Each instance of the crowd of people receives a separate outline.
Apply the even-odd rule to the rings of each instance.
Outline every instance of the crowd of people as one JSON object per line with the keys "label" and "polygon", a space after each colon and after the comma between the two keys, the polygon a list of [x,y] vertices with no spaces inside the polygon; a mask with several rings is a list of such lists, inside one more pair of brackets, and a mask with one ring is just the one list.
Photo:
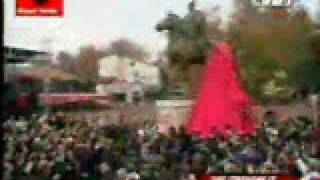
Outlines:
{"label": "crowd of people", "polygon": [[88,118],[82,114],[70,115],[59,112],[46,116],[39,117],[34,115],[27,120],[22,118],[18,120],[10,119],[3,124],[5,145],[4,163],[5,169],[3,178],[7,180],[32,179],[52,179],[56,180],[89,179],[124,179],[148,179],[152,180],[161,179],[169,180],[174,179],[194,179],[198,176],[210,173],[285,173],[300,175],[304,173],[320,171],[319,142],[311,121],[305,118],[300,118],[279,123],[271,113],[267,114],[263,124],[254,137],[240,137],[233,135],[227,138],[223,137],[218,137],[208,140],[203,140],[186,134],[183,127],[176,129],[172,127],[167,135],[158,133],[155,127],[147,122],[142,126],[125,122],[121,122],[117,124],[108,124],[100,117]]}

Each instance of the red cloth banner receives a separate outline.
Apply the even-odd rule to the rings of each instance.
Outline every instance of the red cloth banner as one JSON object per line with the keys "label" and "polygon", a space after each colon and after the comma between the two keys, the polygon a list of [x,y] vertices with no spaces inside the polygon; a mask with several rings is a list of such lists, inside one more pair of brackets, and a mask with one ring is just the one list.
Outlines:
{"label": "red cloth banner", "polygon": [[201,180],[299,180],[299,177],[286,175],[282,175],[274,176],[276,175],[264,176],[213,176],[207,175],[209,176],[204,176],[198,179]]}
{"label": "red cloth banner", "polygon": [[16,0],[16,16],[22,16],[41,17],[62,17],[64,14],[64,0]]}
{"label": "red cloth banner", "polygon": [[75,104],[83,104],[94,103],[100,105],[106,105],[104,106],[110,105],[110,97],[108,96],[94,94],[74,93],[66,93],[64,94],[40,94],[39,96],[41,104],[50,106],[59,105],[63,105],[72,103]]}

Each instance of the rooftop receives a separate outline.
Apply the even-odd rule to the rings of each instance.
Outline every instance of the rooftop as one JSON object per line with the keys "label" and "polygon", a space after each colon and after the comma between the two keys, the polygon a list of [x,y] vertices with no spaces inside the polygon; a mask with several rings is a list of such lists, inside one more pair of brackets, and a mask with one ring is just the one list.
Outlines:
{"label": "rooftop", "polygon": [[18,47],[9,46],[5,46],[4,49],[4,53],[5,61],[10,63],[14,63],[25,62],[29,60],[29,58],[39,56],[39,55],[43,56],[49,55],[49,53],[47,52],[42,51],[38,50],[27,49]]}

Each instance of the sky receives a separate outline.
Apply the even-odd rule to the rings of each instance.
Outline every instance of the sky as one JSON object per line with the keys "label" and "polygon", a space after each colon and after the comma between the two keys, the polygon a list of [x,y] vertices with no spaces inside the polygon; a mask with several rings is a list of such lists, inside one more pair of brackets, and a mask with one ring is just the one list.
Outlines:
{"label": "sky", "polygon": [[[119,38],[127,38],[137,43],[142,46],[155,57],[166,46],[166,37],[164,33],[159,33],[154,30],[155,25],[160,19],[165,17],[168,11],[172,11],[182,16],[186,15],[187,9],[187,5],[190,0],[65,0],[65,14],[63,18],[25,18],[15,16],[15,5],[14,0],[5,0],[5,44],[8,45],[38,50],[49,50],[56,53],[62,50],[72,53],[76,53],[81,46],[90,45],[94,45],[98,47],[105,47],[113,41]],[[232,0],[198,0],[198,8],[206,11],[218,4],[221,7],[220,14],[226,21],[232,10]],[[315,4],[317,0],[300,0],[309,8],[311,12],[315,11]]]}

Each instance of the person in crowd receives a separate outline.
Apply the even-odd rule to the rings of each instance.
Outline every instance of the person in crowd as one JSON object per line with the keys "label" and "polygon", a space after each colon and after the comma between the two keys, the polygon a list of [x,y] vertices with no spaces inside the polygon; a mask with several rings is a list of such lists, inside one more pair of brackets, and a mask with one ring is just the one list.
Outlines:
{"label": "person in crowd", "polygon": [[170,133],[165,135],[161,134],[155,129],[151,131],[142,126],[119,124],[107,124],[100,128],[94,120],[58,112],[51,115],[43,121],[26,121],[27,125],[20,125],[21,122],[9,121],[4,124],[5,155],[4,155],[5,179],[61,179],[65,180],[90,179],[193,179],[207,173],[264,173],[268,172],[277,173],[291,173],[300,175],[308,171],[313,175],[320,169],[320,161],[314,153],[302,150],[307,148],[304,139],[312,144],[317,142],[317,138],[309,138],[313,134],[314,129],[308,127],[310,121],[301,121],[297,123],[278,123],[275,117],[271,120],[267,118],[264,124],[257,134],[262,138],[249,137],[242,139],[236,135],[229,138],[219,137],[208,140],[203,140],[186,134],[183,127],[177,129],[170,127]]}
{"label": "person in crowd", "polygon": [[4,84],[3,93],[4,91],[4,93],[1,99],[3,109],[2,113],[4,113],[2,117],[4,121],[5,120],[6,120],[10,118],[10,117],[14,117],[15,120],[18,120],[17,106],[17,102],[16,100],[18,96],[17,86],[13,83],[8,83],[10,82]]}
{"label": "person in crowd", "polygon": [[25,119],[29,119],[31,118],[32,108],[32,103],[30,98],[28,94],[29,93],[22,92],[24,93],[20,93],[20,94],[16,99],[16,112],[18,116],[19,117],[17,118],[22,117]]}

